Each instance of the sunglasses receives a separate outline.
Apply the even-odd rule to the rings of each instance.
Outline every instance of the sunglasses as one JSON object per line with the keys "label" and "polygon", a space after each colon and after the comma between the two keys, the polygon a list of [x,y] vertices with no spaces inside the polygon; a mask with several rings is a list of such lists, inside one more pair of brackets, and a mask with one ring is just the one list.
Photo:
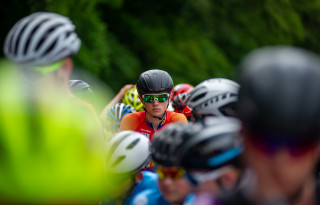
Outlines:
{"label": "sunglasses", "polygon": [[276,154],[279,150],[284,149],[288,151],[291,156],[295,157],[303,155],[308,152],[312,150],[315,146],[315,143],[311,140],[306,140],[288,139],[284,139],[280,140],[282,136],[259,136],[259,138],[254,139],[250,138],[250,141],[254,146],[265,154],[271,156]]}
{"label": "sunglasses", "polygon": [[191,171],[190,173],[189,170],[186,174],[186,178],[187,178],[191,185],[196,186],[202,184],[207,181],[212,180],[216,180],[222,176],[223,174],[227,172],[230,167],[231,166],[226,166],[224,167],[206,172]]}
{"label": "sunglasses", "polygon": [[185,174],[185,173],[184,169],[179,168],[175,167],[167,168],[160,166],[156,166],[156,173],[158,174],[159,178],[160,179],[164,179],[165,177],[169,177],[175,180],[182,178]]}
{"label": "sunglasses", "polygon": [[153,103],[156,99],[159,102],[166,102],[170,95],[171,94],[166,93],[164,94],[148,94],[142,95],[144,101],[148,103]]}
{"label": "sunglasses", "polygon": [[32,82],[37,81],[41,79],[48,74],[59,69],[65,62],[65,60],[62,60],[47,66],[31,67],[22,67],[19,69],[23,74],[28,81]]}

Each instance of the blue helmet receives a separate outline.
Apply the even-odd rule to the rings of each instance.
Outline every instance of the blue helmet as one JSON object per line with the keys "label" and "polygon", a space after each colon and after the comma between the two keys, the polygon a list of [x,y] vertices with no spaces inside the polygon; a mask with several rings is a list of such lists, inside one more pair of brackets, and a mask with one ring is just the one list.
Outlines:
{"label": "blue helmet", "polygon": [[122,119],[125,115],[129,113],[136,112],[132,106],[121,103],[116,103],[118,104],[113,105],[109,108],[105,117],[112,127],[112,131],[115,132],[117,132],[120,127],[120,123]]}

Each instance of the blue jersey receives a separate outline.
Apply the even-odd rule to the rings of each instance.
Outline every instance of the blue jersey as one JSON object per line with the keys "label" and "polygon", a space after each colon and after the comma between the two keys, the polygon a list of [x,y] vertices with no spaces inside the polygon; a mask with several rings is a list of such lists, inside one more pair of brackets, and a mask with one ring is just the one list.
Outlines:
{"label": "blue jersey", "polygon": [[195,204],[195,195],[193,194],[189,194],[185,199],[183,203],[183,205],[191,205]]}
{"label": "blue jersey", "polygon": [[[163,197],[159,190],[158,185],[158,175],[155,173],[148,171],[142,171],[143,177],[143,179],[138,183],[136,185],[132,193],[129,197],[128,196],[123,204],[126,205],[170,205]],[[194,199],[194,195],[190,193],[186,198],[183,204],[184,205],[189,205],[193,204]],[[100,205],[113,205],[115,204],[113,200],[108,199],[103,201],[102,202],[101,200]]]}
{"label": "blue jersey", "polygon": [[158,175],[154,173],[147,171],[142,171],[143,177],[143,179],[138,183],[136,185],[133,192],[126,200],[124,204],[125,205],[169,205],[169,203],[163,200],[161,200],[162,196],[159,190],[157,183],[158,179]]}

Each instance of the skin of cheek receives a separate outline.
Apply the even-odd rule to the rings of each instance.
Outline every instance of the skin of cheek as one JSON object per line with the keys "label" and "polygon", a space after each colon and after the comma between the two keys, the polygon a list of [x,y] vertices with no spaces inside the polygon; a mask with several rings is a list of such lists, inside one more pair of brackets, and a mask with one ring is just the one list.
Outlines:
{"label": "skin of cheek", "polygon": [[247,141],[245,144],[246,147],[245,152],[245,157],[248,163],[255,171],[257,179],[259,186],[264,189],[260,191],[265,195],[279,195],[280,192],[287,197],[294,195],[303,185],[309,178],[313,176],[316,161],[318,160],[318,148],[309,151],[299,156],[292,156],[288,150],[284,149],[280,150],[276,153],[272,155],[268,155],[264,153]]}
{"label": "skin of cheek", "polygon": [[187,180],[183,178],[182,179],[174,180],[168,177],[163,178],[165,179],[159,179],[158,182],[159,187],[160,191],[165,199],[169,202],[172,203],[183,202],[185,198],[191,191],[190,185],[189,184]]}

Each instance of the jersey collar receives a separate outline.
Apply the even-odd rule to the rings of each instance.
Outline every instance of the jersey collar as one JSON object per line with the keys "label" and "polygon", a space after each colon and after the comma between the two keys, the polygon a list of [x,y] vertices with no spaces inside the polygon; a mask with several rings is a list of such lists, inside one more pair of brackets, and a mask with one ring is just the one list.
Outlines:
{"label": "jersey collar", "polygon": [[[163,118],[159,124],[157,128],[157,130],[161,128],[164,124],[166,120],[167,116],[167,111],[165,111]],[[148,125],[153,129],[154,129],[154,128],[153,124],[149,121],[148,120],[146,116],[147,112],[145,112],[145,120]]]}

